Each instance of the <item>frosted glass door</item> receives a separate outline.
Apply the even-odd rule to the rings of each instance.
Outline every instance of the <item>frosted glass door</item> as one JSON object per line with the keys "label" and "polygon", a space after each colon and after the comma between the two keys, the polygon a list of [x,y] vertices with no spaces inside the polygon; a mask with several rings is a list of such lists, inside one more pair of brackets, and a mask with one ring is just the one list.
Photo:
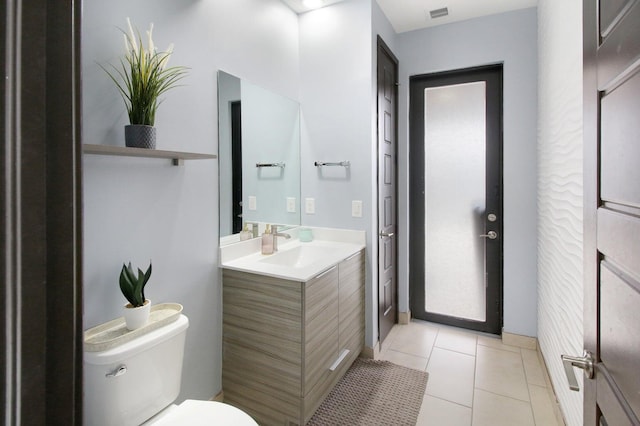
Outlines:
{"label": "frosted glass door", "polygon": [[425,312],[478,321],[486,321],[485,239],[479,236],[485,233],[486,161],[486,82],[481,81],[470,83],[426,88],[424,92],[425,202]]}

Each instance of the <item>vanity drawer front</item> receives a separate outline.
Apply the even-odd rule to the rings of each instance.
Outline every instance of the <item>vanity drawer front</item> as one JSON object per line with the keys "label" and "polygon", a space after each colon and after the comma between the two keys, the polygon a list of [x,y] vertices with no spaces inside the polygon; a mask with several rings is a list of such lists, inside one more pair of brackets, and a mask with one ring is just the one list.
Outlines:
{"label": "vanity drawer front", "polygon": [[303,329],[304,348],[303,367],[304,374],[303,391],[303,396],[307,394],[316,384],[326,376],[338,350],[338,269],[335,267],[305,284],[305,325]]}
{"label": "vanity drawer front", "polygon": [[304,305],[303,309],[307,326],[314,321],[315,318],[330,305],[337,305],[338,297],[338,280],[339,278],[338,267],[334,267],[320,274],[316,277],[308,281],[304,286]]}
{"label": "vanity drawer front", "polygon": [[364,251],[359,252],[339,264],[339,345],[340,351],[346,348],[359,354],[364,344],[364,323],[365,319],[364,304],[365,291],[364,284],[365,277],[364,266]]}
{"label": "vanity drawer front", "polygon": [[364,296],[365,296],[363,285],[347,299],[339,302],[339,350],[348,349],[359,354],[364,346],[364,338],[365,330],[364,323],[365,319]]}
{"label": "vanity drawer front", "polygon": [[223,341],[222,384],[226,400],[250,413],[261,424],[284,424],[285,419],[299,418],[302,375],[300,362],[302,354],[303,334],[301,319],[303,290],[301,283],[230,270],[224,270],[223,275]]}
{"label": "vanity drawer front", "polygon": [[339,264],[339,298],[341,302],[350,298],[357,291],[364,287],[364,280],[365,276],[364,265],[364,252],[360,251]]}

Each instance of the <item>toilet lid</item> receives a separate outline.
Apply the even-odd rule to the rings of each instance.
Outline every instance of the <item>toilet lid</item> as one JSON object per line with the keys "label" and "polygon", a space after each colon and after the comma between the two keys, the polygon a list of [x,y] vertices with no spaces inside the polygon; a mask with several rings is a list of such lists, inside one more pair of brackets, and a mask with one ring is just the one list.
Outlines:
{"label": "toilet lid", "polygon": [[164,426],[172,425],[207,426],[215,425],[218,426],[259,426],[248,414],[237,408],[221,402],[192,400],[186,400],[160,419],[153,425]]}

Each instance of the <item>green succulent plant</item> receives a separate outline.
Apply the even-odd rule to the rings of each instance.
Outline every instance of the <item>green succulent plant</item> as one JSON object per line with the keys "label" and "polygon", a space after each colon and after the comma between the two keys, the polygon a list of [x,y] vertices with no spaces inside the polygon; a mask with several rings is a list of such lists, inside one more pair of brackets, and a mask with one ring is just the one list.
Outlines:
{"label": "green succulent plant", "polygon": [[133,307],[138,307],[143,306],[146,299],[144,293],[144,289],[151,275],[152,269],[151,261],[146,272],[143,273],[139,267],[136,274],[130,261],[128,265],[124,264],[121,271],[119,282],[120,288],[124,296]]}

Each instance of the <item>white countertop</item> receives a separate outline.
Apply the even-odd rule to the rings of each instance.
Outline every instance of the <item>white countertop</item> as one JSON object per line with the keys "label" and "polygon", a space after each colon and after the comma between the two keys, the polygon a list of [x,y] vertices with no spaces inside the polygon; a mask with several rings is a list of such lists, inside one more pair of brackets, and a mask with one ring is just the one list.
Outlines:
{"label": "white countertop", "polygon": [[290,280],[305,282],[322,272],[330,268],[365,248],[366,244],[365,231],[359,231],[322,228],[310,228],[315,238],[310,242],[302,242],[297,239],[297,229],[286,232],[293,236],[289,240],[279,237],[277,252],[271,255],[261,255],[261,238],[258,238],[229,245],[220,248],[220,267],[235,270]]}

